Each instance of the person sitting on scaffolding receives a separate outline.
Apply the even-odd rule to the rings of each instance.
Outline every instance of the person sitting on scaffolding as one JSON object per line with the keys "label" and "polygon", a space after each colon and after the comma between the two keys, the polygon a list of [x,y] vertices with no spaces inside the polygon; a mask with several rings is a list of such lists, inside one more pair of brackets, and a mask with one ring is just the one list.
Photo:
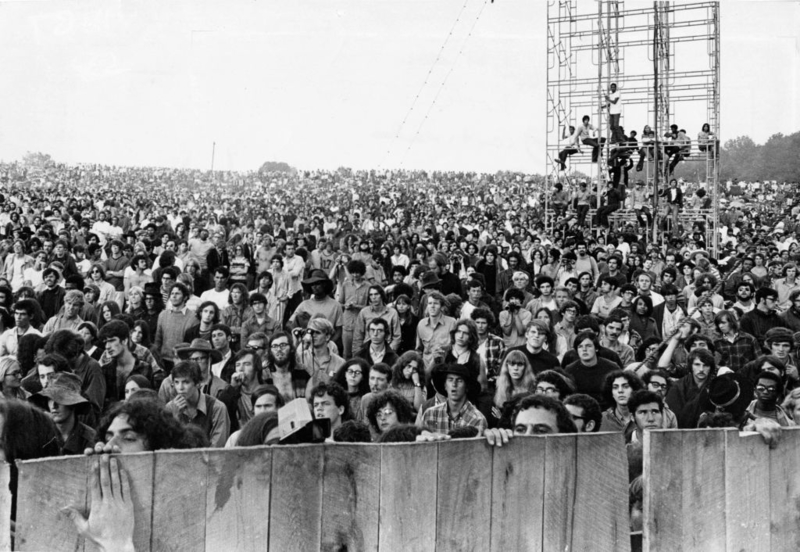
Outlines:
{"label": "person sitting on scaffolding", "polygon": [[655,154],[655,133],[649,125],[645,125],[643,131],[641,140],[642,146],[639,150],[639,160],[636,169],[637,172],[641,172],[643,168],[645,159],[646,158],[651,162],[653,162]]}
{"label": "person sitting on scaffolding", "polygon": [[710,124],[704,123],[698,135],[699,150],[702,152],[707,152],[711,158],[718,157],[719,151],[719,141],[714,133],[710,129]]}
{"label": "person sitting on scaffolding", "polygon": [[598,160],[600,146],[605,143],[605,138],[598,139],[596,136],[596,131],[590,121],[591,119],[589,115],[585,115],[582,119],[582,123],[576,130],[577,134],[576,141],[578,143],[592,147],[592,163],[596,163]]}
{"label": "person sitting on scaffolding", "polygon": [[568,157],[577,153],[581,153],[580,144],[573,125],[568,126],[569,134],[567,134],[567,127],[564,127],[562,135],[562,145],[564,148],[559,153],[559,159],[558,161],[561,171],[566,171],[566,161]]}
{"label": "person sitting on scaffolding", "polygon": [[607,190],[604,197],[605,201],[605,205],[601,207],[597,211],[597,222],[600,227],[604,229],[608,229],[610,225],[609,220],[609,215],[620,208],[622,200],[624,199],[623,194],[619,187],[612,182],[609,182]]}
{"label": "person sitting on scaffolding", "polygon": [[619,185],[621,177],[624,175],[624,184],[627,189],[629,181],[628,173],[633,166],[633,162],[630,158],[633,152],[637,150],[638,142],[636,138],[636,131],[632,130],[630,136],[625,136],[623,127],[617,127],[623,139],[621,143],[611,145],[611,152],[609,156],[609,169],[615,186]]}
{"label": "person sitting on scaffolding", "polygon": [[556,219],[563,217],[567,209],[567,204],[569,203],[570,195],[568,191],[564,191],[562,183],[556,183],[554,186],[554,191],[551,197],[551,203]]}

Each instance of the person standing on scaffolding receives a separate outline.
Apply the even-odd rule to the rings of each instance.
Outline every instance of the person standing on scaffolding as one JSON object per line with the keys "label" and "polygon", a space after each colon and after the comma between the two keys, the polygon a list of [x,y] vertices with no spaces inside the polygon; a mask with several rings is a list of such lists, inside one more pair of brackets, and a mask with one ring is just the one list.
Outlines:
{"label": "person standing on scaffolding", "polygon": [[604,96],[607,103],[607,107],[609,111],[609,124],[611,132],[611,143],[619,143],[624,141],[619,130],[621,113],[622,109],[621,95],[617,88],[616,83],[610,83],[610,92]]}

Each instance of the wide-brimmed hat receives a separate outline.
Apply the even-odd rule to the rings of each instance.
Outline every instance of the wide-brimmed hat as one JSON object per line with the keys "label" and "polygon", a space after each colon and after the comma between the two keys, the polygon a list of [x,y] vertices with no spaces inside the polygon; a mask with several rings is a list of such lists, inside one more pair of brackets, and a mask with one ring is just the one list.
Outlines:
{"label": "wide-brimmed hat", "polygon": [[146,295],[161,296],[160,284],[153,282],[149,282],[144,285],[143,294]]}
{"label": "wide-brimmed hat", "polygon": [[445,395],[445,382],[448,374],[456,375],[462,378],[467,384],[467,395],[471,397],[480,393],[481,389],[480,383],[470,373],[466,365],[454,364],[439,364],[434,367],[431,377],[434,387],[438,393]]}
{"label": "wide-brimmed hat", "polygon": [[436,272],[430,270],[423,273],[420,277],[419,281],[422,289],[429,287],[434,286],[440,283],[441,281]]}
{"label": "wide-brimmed hat", "polygon": [[333,290],[333,283],[330,279],[325,271],[320,269],[311,270],[310,276],[302,281],[302,287],[306,293],[312,293],[311,288],[312,285],[320,284],[324,285],[326,294],[330,294]]}
{"label": "wide-brimmed hat", "polygon": [[81,395],[81,380],[77,375],[66,372],[60,372],[53,375],[51,380],[46,388],[30,397],[30,401],[37,406],[45,410],[49,410],[48,402],[51,400],[58,404],[74,407],[77,413],[81,413],[90,408],[90,404],[88,400]]}
{"label": "wide-brimmed hat", "polygon": [[740,417],[753,399],[754,395],[754,386],[748,379],[740,374],[732,372],[727,372],[714,378],[708,385],[708,393],[704,395],[703,406],[703,411],[709,412],[722,411],[729,413],[736,419]]}
{"label": "wide-brimmed hat", "polygon": [[194,352],[202,352],[210,355],[213,363],[219,363],[222,359],[222,354],[219,350],[213,349],[209,341],[201,338],[194,338],[188,347],[176,347],[175,351],[180,359],[185,360]]}

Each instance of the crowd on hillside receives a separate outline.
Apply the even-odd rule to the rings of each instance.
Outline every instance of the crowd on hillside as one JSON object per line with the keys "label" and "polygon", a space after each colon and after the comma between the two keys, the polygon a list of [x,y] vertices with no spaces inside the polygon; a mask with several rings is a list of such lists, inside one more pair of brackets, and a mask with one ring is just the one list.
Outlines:
{"label": "crowd on hillside", "polygon": [[2,446],[9,461],[55,455],[203,447],[225,447],[292,442],[276,411],[298,398],[307,402],[314,419],[327,420],[310,440],[388,442],[484,436],[494,445],[517,435],[603,431],[622,432],[634,459],[644,431],[655,428],[755,427],[768,436],[800,420],[800,391],[796,352],[800,337],[800,208],[791,185],[758,183],[725,186],[717,255],[710,254],[702,219],[692,228],[676,228],[659,244],[648,239],[650,220],[593,236],[578,224],[546,229],[542,218],[548,186],[539,178],[511,173],[484,175],[458,173],[317,171],[292,174],[237,174],[165,169],[54,165],[33,171],[14,164],[0,166],[0,373]]}

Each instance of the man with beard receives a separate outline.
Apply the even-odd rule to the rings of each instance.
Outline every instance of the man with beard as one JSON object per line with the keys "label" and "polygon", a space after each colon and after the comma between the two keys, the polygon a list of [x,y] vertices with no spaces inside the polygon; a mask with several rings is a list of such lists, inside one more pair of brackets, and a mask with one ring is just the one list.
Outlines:
{"label": "man with beard", "polygon": [[752,300],[755,293],[755,288],[752,283],[743,281],[736,287],[736,301],[732,308],[736,311],[740,318],[745,314],[751,312],[755,307],[755,302]]}
{"label": "man with beard", "polygon": [[611,315],[605,322],[605,334],[600,340],[601,345],[617,353],[622,363],[621,367],[625,367],[634,362],[635,353],[631,347],[619,341],[624,328],[624,322],[618,315]]}
{"label": "man with beard", "polygon": [[307,387],[311,378],[306,369],[297,364],[294,348],[290,337],[287,333],[280,331],[272,335],[269,341],[267,351],[267,362],[265,366],[264,380],[271,380],[280,393],[285,402],[300,398],[306,397]]}

